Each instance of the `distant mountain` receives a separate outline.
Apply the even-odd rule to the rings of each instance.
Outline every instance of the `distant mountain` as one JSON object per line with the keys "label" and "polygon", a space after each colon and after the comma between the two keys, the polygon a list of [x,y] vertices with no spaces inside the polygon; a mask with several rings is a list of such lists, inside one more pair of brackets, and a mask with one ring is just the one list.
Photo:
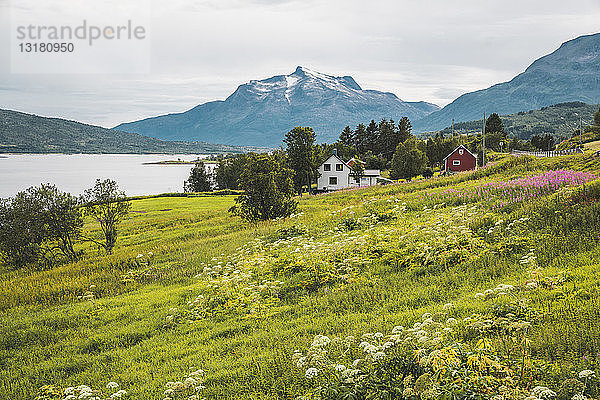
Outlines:
{"label": "distant mountain", "polygon": [[58,118],[50,118],[14,111],[0,109],[0,153],[150,153],[183,154],[237,153],[250,150],[246,148],[200,142],[187,143],[183,142],[168,142],[135,134],[118,131]]}
{"label": "distant mountain", "polygon": [[183,113],[160,116],[118,125],[115,129],[141,134],[166,140],[201,140],[229,144],[246,145],[277,146],[281,144],[285,133],[297,125],[314,127],[319,141],[335,141],[344,127],[383,118],[399,120],[403,115],[413,120],[421,118],[440,108],[436,105],[424,102],[405,102],[393,94],[374,90],[363,90],[351,76],[336,77],[313,71],[303,67],[298,67],[292,74],[275,76],[264,80],[254,80],[242,85],[224,101],[215,101],[199,105]]}
{"label": "distant mountain", "polygon": [[[528,139],[535,135],[551,134],[556,137],[570,137],[576,129],[579,129],[580,123],[584,127],[593,123],[593,114],[599,109],[600,105],[591,105],[580,102],[568,102],[542,108],[538,110],[533,110],[506,115],[502,115],[501,119],[506,131],[512,136],[515,136],[521,139]],[[454,130],[455,133],[476,133],[481,132],[482,126],[482,119],[473,121],[455,123]],[[451,127],[447,127],[439,132],[449,136],[452,132]]]}
{"label": "distant mountain", "polygon": [[442,109],[414,122],[413,127],[416,132],[439,130],[449,125],[453,118],[457,122],[481,119],[484,112],[495,112],[501,115],[537,109],[559,103],[577,101],[593,104],[600,103],[600,33],[573,39],[562,44],[558,50],[535,61],[525,71],[508,82],[498,84],[486,89],[464,94]]}

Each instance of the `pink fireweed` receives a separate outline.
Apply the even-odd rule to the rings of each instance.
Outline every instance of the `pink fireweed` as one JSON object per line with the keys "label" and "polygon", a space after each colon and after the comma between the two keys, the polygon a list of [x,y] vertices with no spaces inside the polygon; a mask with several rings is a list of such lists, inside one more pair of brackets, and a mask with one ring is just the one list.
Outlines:
{"label": "pink fireweed", "polygon": [[491,204],[492,208],[500,208],[514,203],[523,202],[552,193],[565,186],[577,186],[591,181],[597,178],[593,173],[568,170],[556,170],[548,171],[534,175],[506,181],[497,180],[459,189],[452,188],[434,193],[427,193],[423,195],[438,202],[461,203],[479,202],[481,201]]}

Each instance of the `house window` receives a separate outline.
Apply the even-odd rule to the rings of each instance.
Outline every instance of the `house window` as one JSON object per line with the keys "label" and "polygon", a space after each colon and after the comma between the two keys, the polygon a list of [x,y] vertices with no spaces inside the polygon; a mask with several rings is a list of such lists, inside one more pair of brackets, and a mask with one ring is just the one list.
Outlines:
{"label": "house window", "polygon": [[332,185],[337,185],[337,177],[329,177],[329,184]]}
{"label": "house window", "polygon": [[343,171],[343,164],[336,164],[336,171]]}
{"label": "house window", "polygon": [[462,155],[463,155],[464,151],[463,149],[459,149],[459,154]]}
{"label": "house window", "polygon": [[460,164],[460,160],[453,160],[453,165],[455,166],[459,166]]}
{"label": "house window", "polygon": [[331,171],[331,164],[324,164],[324,171]]}

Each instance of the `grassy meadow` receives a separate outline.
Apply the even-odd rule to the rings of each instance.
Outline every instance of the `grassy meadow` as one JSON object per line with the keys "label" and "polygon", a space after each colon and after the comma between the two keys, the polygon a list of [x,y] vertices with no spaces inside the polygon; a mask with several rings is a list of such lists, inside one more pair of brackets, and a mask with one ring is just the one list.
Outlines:
{"label": "grassy meadow", "polygon": [[[204,370],[203,383],[189,391],[209,399],[274,399],[309,398],[317,387],[337,378],[325,363],[309,364],[307,349],[323,348],[314,338],[324,334],[328,338],[364,338],[363,349],[380,338],[420,323],[419,333],[428,331],[423,324],[444,326],[443,340],[418,339],[413,356],[419,359],[422,350],[444,349],[446,341],[474,348],[484,342],[488,357],[495,356],[504,367],[502,386],[527,391],[540,384],[557,390],[566,378],[575,378],[581,370],[600,370],[600,159],[586,154],[548,159],[502,157],[484,169],[451,176],[300,198],[298,213],[290,218],[253,224],[227,213],[236,196],[171,197],[134,200],[130,217],[123,222],[114,254],[107,256],[86,244],[84,260],[46,270],[0,268],[0,399],[64,399],[64,389],[84,385],[107,392],[107,383],[115,381],[127,392],[119,398],[144,399],[178,398],[177,386],[198,369]],[[600,397],[596,378],[586,379],[586,397]],[[494,311],[504,308],[522,310],[503,314],[497,330]],[[504,335],[502,323],[518,327],[519,334]],[[354,350],[340,354],[337,363],[349,363]],[[360,360],[376,364],[375,350]],[[93,235],[99,229],[89,220],[86,229]],[[494,375],[479,368],[477,380]],[[490,399],[496,383],[487,380]],[[337,357],[331,349],[326,358]],[[521,341],[506,345],[514,337]],[[521,351],[516,359],[512,348]]]}

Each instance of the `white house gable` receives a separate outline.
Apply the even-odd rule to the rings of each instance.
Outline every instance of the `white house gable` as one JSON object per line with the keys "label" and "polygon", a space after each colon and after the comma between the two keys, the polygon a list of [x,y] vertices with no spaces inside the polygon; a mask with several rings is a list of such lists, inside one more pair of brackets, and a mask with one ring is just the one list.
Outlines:
{"label": "white house gable", "polygon": [[335,154],[329,157],[319,168],[320,175],[317,182],[317,186],[318,190],[325,191],[343,189],[350,186],[349,176],[351,171],[349,166]]}

